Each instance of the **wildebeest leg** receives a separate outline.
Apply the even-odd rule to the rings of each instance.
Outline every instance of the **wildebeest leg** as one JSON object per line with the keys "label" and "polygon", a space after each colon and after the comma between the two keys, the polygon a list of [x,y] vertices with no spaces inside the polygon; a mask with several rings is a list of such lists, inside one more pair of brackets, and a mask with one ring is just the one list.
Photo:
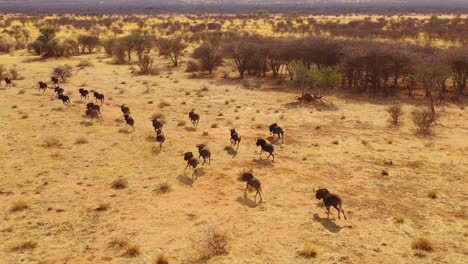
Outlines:
{"label": "wildebeest leg", "polygon": [[211,164],[211,156],[208,157],[209,163],[210,166]]}
{"label": "wildebeest leg", "polygon": [[246,187],[244,190],[245,193],[248,189],[249,185],[249,184],[247,182]]}
{"label": "wildebeest leg", "polygon": [[345,219],[346,221],[347,219],[347,218],[344,211],[341,206],[340,204],[339,207],[338,211],[339,213],[341,209],[341,213],[342,212]]}
{"label": "wildebeest leg", "polygon": [[195,176],[195,181],[198,177],[197,168],[194,168],[194,170],[192,174],[192,181],[193,179],[194,174]]}
{"label": "wildebeest leg", "polygon": [[329,215],[331,214],[330,209],[330,207],[328,206],[326,206],[327,212],[327,217],[329,220]]}
{"label": "wildebeest leg", "polygon": [[262,147],[260,154],[260,158],[261,160],[261,156],[263,152],[263,148]]}
{"label": "wildebeest leg", "polygon": [[261,193],[259,189],[257,189],[257,192],[260,198],[260,202],[262,202],[262,198]]}

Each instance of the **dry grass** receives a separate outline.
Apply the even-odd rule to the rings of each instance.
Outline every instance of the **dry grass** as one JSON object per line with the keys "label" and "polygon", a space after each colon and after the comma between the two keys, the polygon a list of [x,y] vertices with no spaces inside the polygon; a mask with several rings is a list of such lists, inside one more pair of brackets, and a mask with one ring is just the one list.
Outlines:
{"label": "dry grass", "polygon": [[182,127],[180,126],[185,126],[186,125],[186,121],[182,120],[180,120],[177,122],[177,126]]}
{"label": "dry grass", "polygon": [[128,239],[122,238],[116,238],[114,239],[108,243],[108,247],[112,249],[122,249],[128,246],[129,244],[127,240]]}
{"label": "dry grass", "polygon": [[100,212],[107,211],[110,207],[110,203],[101,203],[93,210]]}
{"label": "dry grass", "polygon": [[123,178],[119,177],[119,178],[113,181],[112,184],[112,188],[115,189],[123,189],[127,188],[128,184],[127,180]]}
{"label": "dry grass", "polygon": [[29,203],[23,200],[19,200],[15,202],[14,202],[10,209],[10,212],[17,212],[22,211],[28,209],[30,209],[30,207]]}
{"label": "dry grass", "polygon": [[170,184],[166,182],[163,182],[158,185],[158,186],[155,190],[156,193],[159,194],[164,194],[168,193],[172,191],[172,188]]}
{"label": "dry grass", "polygon": [[89,143],[87,139],[85,137],[81,136],[79,137],[75,140],[75,144],[80,145]]}
{"label": "dry grass", "polygon": [[43,142],[43,147],[48,148],[58,148],[62,146],[62,145],[61,141],[57,138],[53,137],[46,137]]}
{"label": "dry grass", "polygon": [[433,190],[429,191],[427,195],[428,195],[429,198],[433,199],[437,199],[438,197],[438,192],[436,190]]}
{"label": "dry grass", "polygon": [[421,237],[417,238],[415,238],[411,243],[411,248],[414,250],[418,250],[427,252],[431,252],[433,251],[433,247],[431,243],[428,239]]}
{"label": "dry grass", "polygon": [[299,251],[299,255],[305,258],[314,258],[317,256],[317,252],[313,244],[309,242],[308,242],[304,244],[303,248]]}
{"label": "dry grass", "polygon": [[166,256],[162,254],[163,255],[159,255],[156,259],[154,263],[155,264],[169,264],[169,260],[167,256],[166,258]]}
{"label": "dry grass", "polygon": [[133,258],[139,256],[141,253],[141,247],[137,245],[132,245],[130,244],[125,246],[124,251],[121,255],[122,257]]}
{"label": "dry grass", "polygon": [[29,240],[25,241],[24,241],[16,243],[10,247],[10,251],[15,252],[21,252],[35,249],[37,246],[37,242]]}

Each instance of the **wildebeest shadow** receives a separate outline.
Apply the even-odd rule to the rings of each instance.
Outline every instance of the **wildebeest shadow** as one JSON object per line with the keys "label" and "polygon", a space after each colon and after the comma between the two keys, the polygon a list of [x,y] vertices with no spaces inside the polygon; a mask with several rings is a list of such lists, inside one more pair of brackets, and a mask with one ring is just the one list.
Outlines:
{"label": "wildebeest shadow", "polygon": [[228,154],[232,156],[232,158],[235,158],[236,157],[238,153],[237,149],[235,149],[231,146],[226,146],[224,149]]}
{"label": "wildebeest shadow", "polygon": [[267,159],[253,159],[254,162],[261,165],[268,166],[273,166],[273,162],[271,160]]}
{"label": "wildebeest shadow", "polygon": [[120,118],[116,118],[114,121],[119,124],[123,123],[126,121],[124,119]]}
{"label": "wildebeest shadow", "polygon": [[319,222],[324,227],[328,230],[333,233],[338,233],[342,228],[334,223],[333,221],[327,218],[320,218],[316,212],[313,216],[314,221]]}
{"label": "wildebeest shadow", "polygon": [[193,179],[185,175],[185,172],[184,175],[181,175],[177,176],[177,179],[181,184],[186,185],[193,185],[194,181],[195,180],[191,180]]}
{"label": "wildebeest shadow", "polygon": [[244,196],[240,196],[235,200],[238,202],[243,205],[247,206],[251,208],[253,208],[257,207],[260,203],[258,203],[254,200],[250,199],[245,193]]}
{"label": "wildebeest shadow", "polygon": [[64,108],[62,107],[54,107],[56,108],[52,108],[51,110],[57,112],[63,112],[64,110]]}
{"label": "wildebeest shadow", "polygon": [[87,127],[89,127],[93,125],[93,122],[87,121],[82,121],[81,120],[80,125]]}
{"label": "wildebeest shadow", "polygon": [[191,132],[192,132],[196,131],[196,127],[185,127],[185,130]]}
{"label": "wildebeest shadow", "polygon": [[132,129],[126,129],[122,128],[118,130],[119,133],[126,134],[130,134],[134,132]]}

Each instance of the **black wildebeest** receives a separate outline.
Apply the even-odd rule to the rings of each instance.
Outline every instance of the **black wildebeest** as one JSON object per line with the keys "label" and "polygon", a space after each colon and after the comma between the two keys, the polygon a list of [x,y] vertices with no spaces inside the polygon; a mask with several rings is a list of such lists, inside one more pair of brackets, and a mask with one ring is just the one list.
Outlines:
{"label": "black wildebeest", "polygon": [[238,148],[241,141],[241,136],[236,132],[235,128],[231,128],[230,131],[230,140],[231,144],[235,146],[236,144],[237,146]]}
{"label": "black wildebeest", "polygon": [[193,179],[193,175],[195,175],[197,179],[198,177],[197,169],[199,162],[194,156],[192,152],[187,152],[185,153],[184,154],[184,160],[187,161],[187,166],[185,167],[185,171],[190,165],[194,170],[194,171],[192,175],[192,179]]}
{"label": "black wildebeest", "polygon": [[275,159],[274,151],[274,147],[273,145],[266,142],[266,140],[262,139],[257,139],[256,144],[256,146],[261,146],[261,150],[260,157],[261,159],[261,155],[263,152],[264,151],[269,153],[269,157],[268,155],[267,160],[271,155],[273,158],[273,163]]}
{"label": "black wildebeest", "polygon": [[342,212],[345,219],[346,221],[347,219],[344,211],[342,208],[342,199],[337,195],[331,193],[326,189],[322,188],[319,188],[316,192],[314,188],[313,190],[315,193],[316,199],[321,200],[323,200],[327,210],[327,216],[329,219],[329,215],[333,213],[330,212],[330,206],[333,206],[338,212],[338,218],[341,219],[340,216],[340,211]]}
{"label": "black wildebeest", "polygon": [[123,114],[131,115],[129,107],[126,107],[123,103],[120,107]]}
{"label": "black wildebeest", "polygon": [[59,94],[58,97],[58,99],[62,100],[63,104],[67,106],[70,106],[71,102],[69,97],[65,95],[61,94]]}
{"label": "black wildebeest", "polygon": [[82,99],[89,99],[89,91],[83,88],[80,88],[79,90],[81,100]]}
{"label": "black wildebeest", "polygon": [[38,82],[39,88],[39,92],[43,91],[42,92],[43,94],[45,93],[48,87],[47,83],[42,81],[40,81]]}
{"label": "black wildebeest", "polygon": [[9,77],[5,77],[4,80],[6,84],[6,87],[11,87],[12,83],[11,79]]}
{"label": "black wildebeest", "polygon": [[54,90],[54,91],[56,94],[59,99],[59,95],[63,94],[64,90],[64,89],[59,87],[55,87]]}
{"label": "black wildebeest", "polygon": [[157,133],[156,137],[156,141],[160,144],[160,148],[162,148],[162,145],[165,141],[165,137],[161,129],[159,129],[155,132]]}
{"label": "black wildebeest", "polygon": [[281,138],[284,143],[284,130],[280,127],[276,124],[278,123],[274,123],[270,125],[269,128],[270,133],[273,135],[273,140],[275,134],[278,135],[278,141]]}
{"label": "black wildebeest", "polygon": [[135,127],[134,126],[135,122],[133,118],[130,116],[126,114],[125,113],[124,117],[127,125],[131,126],[133,130],[134,131],[135,131]]}
{"label": "black wildebeest", "polygon": [[104,99],[105,99],[104,95],[97,92],[93,92],[93,94],[95,98],[96,102],[99,101],[100,101],[101,105],[104,103]]}
{"label": "black wildebeest", "polygon": [[87,109],[90,110],[96,110],[101,116],[100,107],[100,106],[95,104],[91,102],[90,101],[87,105]]}
{"label": "black wildebeest", "polygon": [[251,172],[243,172],[239,178],[240,181],[248,183],[247,184],[245,189],[244,190],[244,194],[248,189],[250,187],[256,190],[255,199],[256,202],[257,193],[260,197],[260,203],[262,200],[261,192],[262,194],[261,181],[256,178],[255,178]]}
{"label": "black wildebeest", "polygon": [[210,166],[211,157],[211,153],[209,149],[203,144],[197,144],[196,147],[198,148],[199,152],[199,160],[201,156],[203,158],[203,162],[202,165],[204,165],[206,161],[207,158]]}
{"label": "black wildebeest", "polygon": [[157,131],[162,129],[164,125],[162,121],[158,120],[159,119],[155,117],[155,118],[152,119],[152,124],[155,130],[156,133]]}
{"label": "black wildebeest", "polygon": [[51,80],[54,84],[55,87],[58,87],[59,85],[59,80],[56,76],[52,76],[51,79]]}
{"label": "black wildebeest", "polygon": [[195,113],[194,110],[191,110],[189,113],[189,117],[193,125],[193,126],[197,127],[199,122],[200,118],[199,114]]}
{"label": "black wildebeest", "polygon": [[86,116],[90,117],[92,119],[90,120],[96,119],[100,122],[102,123],[104,121],[101,115],[97,110],[91,109],[87,109],[86,112]]}

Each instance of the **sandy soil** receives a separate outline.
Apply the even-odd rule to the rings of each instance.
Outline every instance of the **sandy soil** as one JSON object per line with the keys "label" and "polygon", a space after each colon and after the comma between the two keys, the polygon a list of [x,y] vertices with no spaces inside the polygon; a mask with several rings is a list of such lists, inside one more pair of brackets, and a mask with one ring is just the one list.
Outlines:
{"label": "sandy soil", "polygon": [[[441,117],[432,137],[417,136],[409,114],[422,101],[403,99],[405,115],[400,129],[388,126],[386,108],[391,99],[367,98],[337,93],[327,97],[329,106],[322,109],[296,103],[297,93],[267,78],[260,89],[245,89],[238,80],[206,77],[192,78],[182,69],[169,69],[161,58],[156,62],[161,73],[157,76],[132,76],[127,66],[111,65],[107,59],[90,56],[95,66],[74,69],[74,76],[63,86],[72,99],[72,106],[68,108],[55,98],[52,90],[40,95],[35,84],[40,80],[48,80],[53,66],[66,63],[76,66],[81,58],[37,60],[33,56],[17,53],[13,55],[0,55],[0,62],[6,65],[16,64],[24,80],[14,81],[14,87],[0,89],[0,263],[152,263],[159,254],[166,254],[173,263],[200,263],[201,240],[209,226],[215,226],[229,236],[228,254],[210,258],[207,263],[464,263],[468,261],[467,181],[468,169],[467,110],[459,105],[447,104],[437,106]],[[184,175],[183,151],[196,152],[195,144],[207,143],[213,154],[211,166],[205,165],[197,182],[191,182],[189,169]],[[348,220],[328,220],[323,205],[313,197],[312,188],[322,186],[341,196]],[[274,142],[277,154],[275,163],[259,158],[259,150],[255,145],[256,137],[269,137],[267,125],[278,122],[286,130],[285,143]],[[83,116],[86,102],[80,100],[77,89],[83,86],[104,93],[107,99],[102,109],[104,124],[93,122]],[[251,193],[244,197],[244,184],[236,179],[242,169],[252,170],[264,187],[263,203],[256,204]],[[163,113],[167,122],[164,129],[167,140],[161,151],[155,150],[154,134],[150,119],[154,113]],[[141,254],[133,258],[122,256],[123,249],[110,248],[108,244],[119,239],[140,247]],[[129,106],[136,123],[136,132],[126,131],[119,105],[123,103]],[[434,250],[417,256],[410,243],[417,237],[424,237],[432,243]],[[234,126],[243,138],[237,153],[229,147],[229,130]],[[202,116],[197,130],[191,128],[187,114],[193,107]],[[311,243],[317,252],[316,258],[306,259],[299,254],[305,243]],[[111,183],[120,177],[128,181],[127,189],[113,189]],[[19,200],[24,201],[30,208],[13,213],[10,209]],[[46,148],[44,143],[50,137],[58,139],[61,146]],[[160,183],[168,183],[172,190],[164,195],[157,192]],[[36,245],[28,249],[14,249],[26,241]],[[81,136],[87,140],[86,144],[75,144]],[[429,192],[436,192],[436,199],[428,197]],[[95,210],[102,204],[105,210]]]}

